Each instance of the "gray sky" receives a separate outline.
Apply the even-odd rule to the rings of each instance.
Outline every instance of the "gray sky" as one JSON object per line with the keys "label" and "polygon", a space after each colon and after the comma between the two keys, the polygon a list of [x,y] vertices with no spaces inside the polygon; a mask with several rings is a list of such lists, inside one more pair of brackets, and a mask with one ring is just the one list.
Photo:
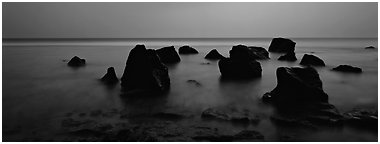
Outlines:
{"label": "gray sky", "polygon": [[279,36],[288,37],[377,37],[378,22],[377,17],[377,3],[255,3],[250,3],[3,3],[3,37],[8,38],[118,38],[156,38],[223,37],[275,37]]}

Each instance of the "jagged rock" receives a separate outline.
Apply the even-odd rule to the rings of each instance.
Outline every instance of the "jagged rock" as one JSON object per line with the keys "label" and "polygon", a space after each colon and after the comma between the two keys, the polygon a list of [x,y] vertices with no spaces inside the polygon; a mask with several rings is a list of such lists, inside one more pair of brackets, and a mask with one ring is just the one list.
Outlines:
{"label": "jagged rock", "polygon": [[144,45],[136,45],[130,52],[127,60],[125,69],[123,75],[121,79],[121,85],[124,91],[140,91],[138,90],[147,91],[164,92],[170,89],[170,79],[168,73],[168,68],[163,64],[161,62],[158,56],[155,51],[151,49],[147,50]]}
{"label": "jagged rock", "polygon": [[375,110],[358,109],[354,109],[351,111],[347,112],[343,114],[344,118],[344,123],[347,125],[360,128],[363,128],[376,131],[377,133],[378,123],[378,112]]}
{"label": "jagged rock", "polygon": [[68,66],[76,67],[83,66],[87,63],[86,62],[85,59],[82,59],[76,56],[75,56],[68,62]]}
{"label": "jagged rock", "polygon": [[249,48],[249,51],[250,49],[253,53],[253,55],[254,59],[258,60],[265,59],[270,59],[269,57],[269,53],[266,49],[262,47],[251,46],[247,48]]}
{"label": "jagged rock", "polygon": [[275,52],[284,53],[293,52],[295,51],[295,47],[296,43],[293,41],[289,39],[283,38],[273,38],[269,47],[268,51],[271,52]]}
{"label": "jagged rock", "polygon": [[160,60],[164,63],[176,63],[181,61],[181,60],[177,52],[174,47],[175,46],[168,46],[170,47],[166,47],[156,50],[157,53],[160,58]]}
{"label": "jagged rock", "polygon": [[222,58],[218,63],[219,69],[223,78],[247,78],[260,77],[262,71],[260,63],[256,61],[253,52],[243,45],[236,45],[238,46],[233,46],[229,53],[230,54],[230,58]]}
{"label": "jagged rock", "polygon": [[339,66],[332,69],[332,70],[337,71],[346,72],[361,73],[362,71],[362,69],[357,67],[355,67],[348,65],[339,65]]}
{"label": "jagged rock", "polygon": [[179,54],[198,54],[198,51],[192,47],[186,45],[179,48]]}
{"label": "jagged rock", "polygon": [[215,60],[225,58],[224,56],[219,53],[216,49],[214,49],[210,51],[205,57],[207,59]]}
{"label": "jagged rock", "polygon": [[113,67],[109,67],[107,70],[107,73],[101,78],[101,82],[102,81],[106,83],[113,84],[113,83],[117,83],[119,80],[116,75],[115,71]]}
{"label": "jagged rock", "polygon": [[325,66],[325,65],[324,61],[316,56],[307,54],[304,54],[304,55],[300,63],[302,65],[306,65],[321,66]]}
{"label": "jagged rock", "polygon": [[290,53],[286,53],[286,54],[279,57],[278,60],[283,61],[296,61],[297,59],[294,52],[288,52]]}
{"label": "jagged rock", "polygon": [[369,46],[364,49],[377,49],[373,46]]}
{"label": "jagged rock", "polygon": [[291,119],[295,119],[297,121],[305,121],[317,124],[327,124],[338,125],[342,117],[336,108],[332,105],[328,103],[328,95],[323,91],[322,82],[319,77],[318,72],[314,68],[310,67],[303,68],[297,67],[287,68],[289,67],[281,67],[276,70],[277,80],[277,87],[270,92],[265,94],[263,97],[264,102],[270,103],[274,105],[277,109],[278,113],[282,114],[286,113],[286,116],[291,116]]}

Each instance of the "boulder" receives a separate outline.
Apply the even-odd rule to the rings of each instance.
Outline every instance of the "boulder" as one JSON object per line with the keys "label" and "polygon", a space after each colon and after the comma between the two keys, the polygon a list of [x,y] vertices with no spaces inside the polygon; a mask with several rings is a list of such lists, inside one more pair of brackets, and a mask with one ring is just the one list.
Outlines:
{"label": "boulder", "polygon": [[348,65],[339,65],[339,66],[332,69],[332,70],[337,71],[346,72],[361,73],[362,71],[362,69],[357,67],[355,67]]}
{"label": "boulder", "polygon": [[82,59],[77,56],[75,56],[68,62],[68,66],[75,67],[84,66],[86,63],[85,59]]}
{"label": "boulder", "polygon": [[259,59],[257,60],[266,59],[270,59],[269,56],[269,52],[264,48],[262,47],[250,46],[248,47],[253,53],[254,59]]}
{"label": "boulder", "polygon": [[113,67],[109,67],[107,70],[107,73],[101,78],[101,82],[102,81],[106,83],[113,84],[113,83],[117,83],[119,80],[116,75],[116,73]]}
{"label": "boulder", "polygon": [[310,66],[308,65],[317,66],[325,66],[325,64],[323,60],[316,56],[307,54],[304,54],[304,55],[300,63],[302,65],[303,65]]}
{"label": "boulder", "polygon": [[249,78],[260,77],[262,71],[260,63],[256,61],[253,52],[243,45],[236,45],[238,46],[233,46],[229,53],[230,54],[230,58],[222,58],[218,63],[219,69],[223,78]]}
{"label": "boulder", "polygon": [[216,49],[214,49],[210,51],[205,57],[205,59],[216,60],[220,59],[225,58],[224,56],[219,53]]}
{"label": "boulder", "polygon": [[337,109],[332,105],[328,103],[328,96],[323,90],[322,81],[320,80],[318,72],[314,68],[310,67],[303,68],[297,67],[279,67],[276,72],[277,78],[277,87],[270,92],[265,94],[263,97],[263,101],[274,105],[279,113],[285,113],[289,115],[297,115],[296,119],[302,118],[303,122],[304,120],[316,123],[332,123],[340,121],[341,116]]}
{"label": "boulder", "polygon": [[144,45],[136,45],[130,52],[127,60],[123,75],[121,79],[121,85],[124,91],[139,90],[147,91],[164,92],[170,89],[170,79],[168,73],[168,69],[165,65],[161,63],[160,59],[157,54],[156,51],[151,49],[147,50]]}
{"label": "boulder", "polygon": [[375,47],[373,46],[369,46],[364,49],[375,49]]}
{"label": "boulder", "polygon": [[179,54],[198,54],[198,51],[194,48],[186,45],[179,48]]}
{"label": "boulder", "polygon": [[286,54],[279,57],[278,60],[283,61],[296,61],[297,59],[294,52],[288,52],[290,53],[286,53]]}
{"label": "boulder", "polygon": [[175,46],[171,46],[167,47],[161,48],[155,51],[157,52],[157,53],[160,58],[160,60],[164,63],[176,63],[181,61],[180,57],[179,56],[174,47]]}
{"label": "boulder", "polygon": [[268,50],[269,52],[273,52],[284,53],[293,52],[295,51],[295,47],[296,43],[293,41],[289,39],[283,38],[273,38],[270,45]]}

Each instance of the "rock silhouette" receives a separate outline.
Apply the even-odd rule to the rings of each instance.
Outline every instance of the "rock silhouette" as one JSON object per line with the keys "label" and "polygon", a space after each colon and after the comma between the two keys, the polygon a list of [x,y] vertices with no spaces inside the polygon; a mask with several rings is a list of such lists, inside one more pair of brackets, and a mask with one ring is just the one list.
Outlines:
{"label": "rock silhouette", "polygon": [[301,65],[305,65],[308,66],[306,65],[319,66],[325,66],[325,65],[324,61],[316,56],[307,54],[304,54],[304,55],[300,63]]}
{"label": "rock silhouette", "polygon": [[164,47],[157,50],[156,51],[158,55],[159,56],[161,61],[164,63],[176,63],[181,61],[181,60],[177,52],[174,47],[175,46],[171,46],[167,47]]}
{"label": "rock silhouette", "polygon": [[194,48],[186,45],[179,48],[179,54],[198,54],[198,51]]}
{"label": "rock silhouette", "polygon": [[269,59],[269,52],[264,48],[262,47],[250,46],[248,47],[253,53],[254,60],[255,59],[259,59],[257,60],[265,59]]}
{"label": "rock silhouette", "polygon": [[82,59],[77,56],[75,56],[68,62],[68,66],[75,67],[77,67],[84,66],[86,63],[85,59]]}
{"label": "rock silhouette", "polygon": [[113,67],[109,67],[107,70],[107,73],[101,78],[101,82],[102,81],[106,83],[113,84],[118,82],[119,80],[116,75],[116,73]]}
{"label": "rock silhouette", "polygon": [[224,56],[219,53],[216,49],[214,49],[210,51],[205,57],[205,59],[216,60],[220,59],[225,58]]}
{"label": "rock silhouette", "polygon": [[286,54],[279,57],[278,60],[283,61],[296,61],[297,59],[294,52],[290,52],[286,53]]}
{"label": "rock silhouette", "polygon": [[168,68],[163,64],[161,62],[155,50],[151,49],[147,50],[144,45],[136,45],[130,52],[127,60],[123,75],[121,79],[121,85],[124,91],[137,90],[150,91],[163,92],[167,91],[170,87],[170,79],[168,73]]}
{"label": "rock silhouette", "polygon": [[346,72],[361,73],[362,71],[362,69],[357,67],[355,67],[348,65],[340,65],[336,67],[331,70],[337,71]]}
{"label": "rock silhouette", "polygon": [[277,112],[282,114],[286,113],[286,117],[282,116],[279,118],[275,118],[282,121],[285,120],[294,119],[299,122],[303,122],[304,121],[312,123],[325,124],[338,124],[342,117],[336,108],[328,102],[328,95],[323,91],[322,82],[319,77],[318,72],[314,68],[310,67],[303,68],[297,67],[279,67],[276,72],[277,78],[277,85],[275,89],[268,93],[263,96],[264,103],[265,102],[272,104],[276,107]]}
{"label": "rock silhouette", "polygon": [[219,69],[223,78],[247,78],[260,77],[262,71],[260,63],[256,61],[254,56],[252,52],[248,49],[248,47],[240,45],[236,45],[238,46],[233,46],[229,53],[230,54],[230,58],[225,58],[221,59],[218,63]]}
{"label": "rock silhouette", "polygon": [[268,50],[269,52],[273,52],[284,53],[293,52],[295,51],[295,47],[296,43],[293,41],[289,39],[283,38],[273,38],[270,45]]}

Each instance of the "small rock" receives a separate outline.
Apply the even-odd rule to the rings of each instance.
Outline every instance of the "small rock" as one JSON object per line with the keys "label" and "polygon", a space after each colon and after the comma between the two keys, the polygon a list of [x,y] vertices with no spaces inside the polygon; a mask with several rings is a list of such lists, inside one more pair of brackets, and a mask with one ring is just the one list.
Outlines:
{"label": "small rock", "polygon": [[362,71],[362,69],[357,67],[355,67],[348,65],[339,65],[339,66],[332,69],[332,70],[337,71],[346,72],[361,73]]}
{"label": "small rock", "polygon": [[179,54],[198,54],[199,52],[195,49],[192,47],[186,45],[179,48]]}
{"label": "small rock", "polygon": [[364,49],[377,49],[373,46],[369,46]]}
{"label": "small rock", "polygon": [[323,60],[316,56],[307,54],[304,54],[304,55],[300,63],[302,65],[306,65],[306,66],[310,65],[315,66],[325,66],[325,64]]}
{"label": "small rock", "polygon": [[283,38],[273,38],[270,45],[268,50],[269,52],[273,52],[286,53],[293,52],[295,51],[295,47],[296,43],[293,41],[289,39]]}
{"label": "small rock", "polygon": [[175,46],[168,46],[170,47],[166,47],[159,49],[156,50],[157,54],[160,58],[160,60],[164,63],[176,63],[181,61],[180,57],[174,47]]}
{"label": "small rock", "polygon": [[115,71],[113,67],[109,67],[107,70],[107,73],[101,78],[101,82],[102,81],[105,83],[109,84],[113,84],[118,83],[119,80],[116,75]]}
{"label": "small rock", "polygon": [[286,54],[279,57],[278,60],[283,61],[296,61],[297,59],[294,52],[288,52],[290,53],[286,53]]}
{"label": "small rock", "polygon": [[75,56],[68,62],[68,66],[75,67],[84,66],[86,63],[85,59],[82,59],[77,56]]}
{"label": "small rock", "polygon": [[264,48],[262,47],[250,46],[247,48],[253,52],[254,59],[259,60],[266,59],[270,59],[269,56],[269,52]]}
{"label": "small rock", "polygon": [[192,83],[196,86],[198,87],[202,86],[202,84],[195,80],[187,80],[188,83]]}
{"label": "small rock", "polygon": [[225,57],[219,53],[216,49],[214,49],[210,51],[205,57],[206,59],[215,60],[221,59]]}

